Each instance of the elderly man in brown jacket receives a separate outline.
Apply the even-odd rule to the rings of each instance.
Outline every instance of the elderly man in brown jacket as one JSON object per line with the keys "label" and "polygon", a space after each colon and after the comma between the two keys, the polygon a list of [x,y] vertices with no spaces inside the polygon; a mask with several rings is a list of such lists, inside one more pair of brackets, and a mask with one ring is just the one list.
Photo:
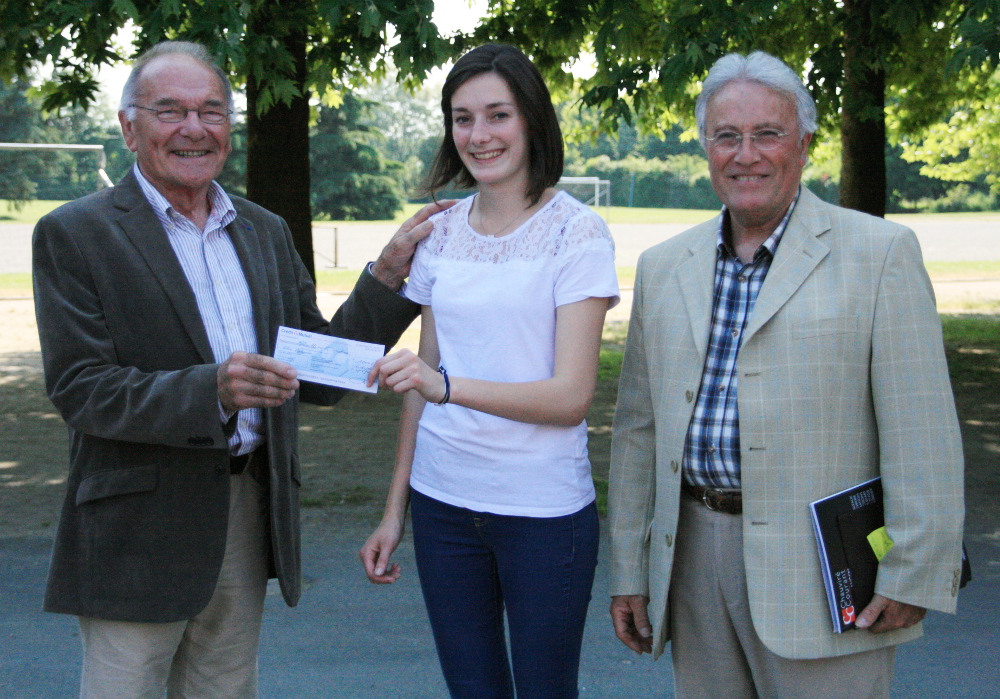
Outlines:
{"label": "elderly man in brown jacket", "polygon": [[392,345],[419,310],[395,292],[408,268],[415,242],[430,229],[416,225],[439,207],[432,206],[407,223],[329,323],[316,307],[314,286],[281,218],[239,197],[227,195],[215,181],[228,155],[232,98],[228,80],[200,45],[165,41],[138,58],[125,88],[119,116],[125,138],[138,161],[117,186],[61,207],[38,222],[33,244],[36,305],[48,394],[70,427],[70,470],[45,599],[45,609],[79,616],[84,652],[82,696],[91,698],[174,697],[254,697],[257,693],[257,646],[268,576],[277,577],[287,604],[295,606],[300,595],[299,488],[301,479],[296,444],[298,399],[334,403],[343,392],[296,381],[294,368],[271,358],[279,325]]}

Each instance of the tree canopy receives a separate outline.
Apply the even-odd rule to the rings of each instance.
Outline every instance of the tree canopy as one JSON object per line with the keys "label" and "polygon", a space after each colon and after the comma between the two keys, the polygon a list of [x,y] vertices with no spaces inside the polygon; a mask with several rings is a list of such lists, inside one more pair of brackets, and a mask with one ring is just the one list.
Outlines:
{"label": "tree canopy", "polygon": [[384,159],[378,147],[385,138],[378,129],[363,122],[374,107],[374,103],[347,94],[339,107],[322,107],[311,143],[312,159],[312,194],[314,210],[336,220],[360,220],[391,219],[402,207],[403,195],[395,172],[403,169],[401,163]]}
{"label": "tree canopy", "polygon": [[[132,155],[125,146],[119,129],[110,112],[102,116],[96,109],[88,113],[79,107],[63,110],[62,114],[44,113],[36,89],[25,80],[18,79],[9,84],[0,79],[0,142],[21,143],[57,143],[103,145],[106,159],[106,171],[119,177],[132,162]],[[98,173],[99,155],[94,152],[69,152],[62,150],[30,151],[2,150],[0,154],[0,198],[8,200],[16,206],[32,199],[73,199],[103,187]]]}
{"label": "tree canopy", "polygon": [[995,194],[1000,191],[1000,93],[1000,70],[984,71],[969,78],[974,89],[968,97],[956,103],[946,121],[931,125],[919,138],[904,142],[903,157],[909,161],[926,163],[920,170],[924,174],[948,181],[969,182],[983,176]]}
{"label": "tree canopy", "polygon": [[[26,81],[18,80],[9,86],[0,81],[0,142],[32,142],[37,136],[39,130],[35,122],[35,110],[25,94],[30,85]],[[44,158],[31,157],[23,153],[9,151],[0,153],[0,197],[10,200],[19,205],[34,196],[36,189],[35,178],[56,153],[47,153]]]}
{"label": "tree canopy", "polygon": [[[490,0],[488,14],[471,35],[442,38],[431,20],[433,0],[92,0],[0,0],[0,77],[11,83],[45,62],[53,67],[52,77],[42,89],[46,108],[88,104],[97,89],[94,70],[129,58],[163,38],[180,38],[204,42],[247,92],[248,119],[236,129],[235,148],[246,153],[245,163],[226,169],[227,182],[246,174],[246,195],[287,218],[304,262],[312,266],[309,146],[312,95],[327,98],[384,74],[390,62],[409,85],[421,81],[429,68],[487,39],[520,45],[531,55],[556,93],[569,94],[575,79],[566,68],[583,52],[594,53],[597,73],[584,82],[584,103],[598,108],[603,118],[589,130],[594,134],[634,120],[642,131],[664,131],[681,122],[689,126],[698,82],[717,58],[728,52],[762,49],[780,57],[801,73],[818,104],[822,130],[842,136],[841,203],[880,214],[885,208],[885,154],[898,147],[936,176],[965,177],[993,167],[1000,144],[988,117],[995,114],[998,87],[994,72],[1000,59],[1000,4],[993,0],[648,0]],[[134,25],[136,38],[127,45],[115,45],[119,29]],[[415,152],[399,158],[413,170]],[[433,139],[421,136],[423,149]]]}
{"label": "tree canopy", "polygon": [[646,128],[665,128],[691,116],[699,82],[716,59],[732,51],[747,52],[758,49],[774,54],[799,71],[817,102],[822,128],[828,133],[840,132],[842,142],[841,203],[882,216],[885,205],[885,175],[886,113],[900,133],[915,133],[946,116],[950,105],[967,95],[968,80],[958,79],[1000,55],[996,29],[997,3],[986,0],[764,0],[518,0],[490,0],[490,14],[476,30],[476,38],[506,41],[526,48],[554,83],[565,83],[567,62],[585,50],[593,50],[598,72],[586,82],[585,103],[602,108],[606,127],[614,128],[619,119],[637,119]]}
{"label": "tree canopy", "polygon": [[[49,61],[53,67],[52,77],[44,87],[46,108],[90,104],[97,90],[96,69],[128,59],[162,39],[183,39],[203,42],[247,91],[247,197],[287,218],[303,262],[312,270],[311,216],[309,195],[309,97],[346,89],[384,71],[389,60],[405,78],[419,80],[457,48],[440,37],[431,19],[433,0],[240,0],[0,0],[0,79],[24,77],[31,69]],[[114,39],[121,28],[131,23],[136,31],[133,45],[117,46]]]}

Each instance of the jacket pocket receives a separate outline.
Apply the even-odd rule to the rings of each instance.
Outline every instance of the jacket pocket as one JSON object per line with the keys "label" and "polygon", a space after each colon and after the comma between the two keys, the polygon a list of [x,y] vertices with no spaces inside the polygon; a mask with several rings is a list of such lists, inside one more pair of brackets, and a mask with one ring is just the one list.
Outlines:
{"label": "jacket pocket", "polygon": [[805,320],[799,323],[792,332],[796,335],[802,337],[815,337],[841,334],[856,333],[858,329],[858,316],[841,316],[811,319]]}
{"label": "jacket pocket", "polygon": [[82,480],[76,494],[76,505],[84,503],[113,496],[152,491],[156,488],[158,477],[158,466],[145,466],[133,468],[108,470],[96,472]]}

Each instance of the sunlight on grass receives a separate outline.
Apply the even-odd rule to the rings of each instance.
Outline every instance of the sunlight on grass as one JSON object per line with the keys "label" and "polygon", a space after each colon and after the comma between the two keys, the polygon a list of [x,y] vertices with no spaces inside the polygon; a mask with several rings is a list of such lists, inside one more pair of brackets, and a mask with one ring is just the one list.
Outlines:
{"label": "sunlight on grass", "polygon": [[33,225],[43,216],[64,203],[64,201],[38,200],[26,202],[21,210],[15,210],[9,200],[0,199],[0,223],[17,223]]}
{"label": "sunlight on grass", "polygon": [[920,213],[886,214],[885,219],[909,226],[912,221],[919,218],[972,219],[992,219],[1000,223],[1000,212],[994,211],[973,211],[969,212],[952,212],[930,213]]}
{"label": "sunlight on grass", "polygon": [[317,291],[328,293],[349,293],[353,288],[359,277],[361,270],[336,269],[317,269]]}
{"label": "sunlight on grass", "polygon": [[632,288],[634,285],[636,271],[636,267],[618,267],[616,268],[619,286],[624,289]]}
{"label": "sunlight on grass", "polygon": [[701,223],[712,218],[718,214],[719,210],[654,208],[606,207],[590,207],[596,212],[606,219],[609,224],[683,224],[692,225]]}
{"label": "sunlight on grass", "polygon": [[[718,214],[718,210],[623,207],[603,207],[590,207],[613,224],[693,224],[700,223]],[[42,216],[65,202],[42,200],[27,202],[19,212],[12,209],[8,200],[0,199],[0,223],[17,223],[34,224]],[[910,226],[917,217],[968,219],[995,219],[1000,225],[1000,212],[960,212],[956,213],[926,214],[890,214],[885,218]],[[391,222],[401,223],[418,211],[424,204],[407,202]],[[316,220],[313,225],[325,226],[379,223],[370,221],[344,221]],[[390,221],[379,221],[384,224]]]}
{"label": "sunlight on grass", "polygon": [[946,313],[958,313],[974,315],[1000,315],[1000,299],[981,299],[969,298],[967,299],[954,300],[946,303],[939,303],[939,312]]}
{"label": "sunlight on grass", "polygon": [[[611,224],[694,224],[702,222],[711,218],[717,214],[718,210],[650,208],[610,207],[590,207]],[[405,203],[401,213],[396,216],[393,222],[400,223],[416,213],[425,204]],[[323,221],[318,223],[324,226],[361,224],[370,222],[345,222]]]}
{"label": "sunlight on grass", "polygon": [[980,260],[976,261],[948,261],[926,262],[925,266],[932,280],[951,279],[1000,279],[1000,260]]}
{"label": "sunlight on grass", "polygon": [[0,275],[0,297],[16,297],[32,294],[32,277],[30,273],[5,273]]}

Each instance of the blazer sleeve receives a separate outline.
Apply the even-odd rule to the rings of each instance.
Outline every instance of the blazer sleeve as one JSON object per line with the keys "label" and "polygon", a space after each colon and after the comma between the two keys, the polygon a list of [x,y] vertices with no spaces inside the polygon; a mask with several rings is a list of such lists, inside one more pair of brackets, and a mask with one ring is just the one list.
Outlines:
{"label": "blazer sleeve", "polygon": [[330,322],[331,333],[346,338],[363,340],[386,345],[386,352],[391,348],[420,312],[420,305],[391,290],[376,279],[366,268],[361,274],[351,294],[338,310]]}
{"label": "blazer sleeve", "polygon": [[613,431],[609,493],[609,526],[611,539],[610,595],[649,595],[649,535],[654,512],[656,481],[656,430],[649,378],[649,370],[643,323],[643,266],[640,260],[635,283],[635,289],[621,374]]}
{"label": "blazer sleeve", "polygon": [[964,514],[964,465],[961,438],[943,346],[942,331],[931,285],[923,265],[918,242],[911,231],[901,228],[889,246],[877,293],[872,332],[871,380],[873,405],[878,427],[880,470],[883,480],[886,528],[895,545],[879,564],[876,592],[891,599],[946,612],[955,612]]}
{"label": "blazer sleeve", "polygon": [[[299,299],[300,329],[355,340],[384,345],[387,353],[396,343],[402,334],[420,312],[420,306],[388,288],[375,278],[366,266],[359,277],[352,292],[328,322],[316,305],[315,285],[292,244],[289,230],[282,220],[292,265],[297,278]],[[300,387],[300,398],[305,402],[330,406],[346,394],[346,390],[305,382]]]}
{"label": "blazer sleeve", "polygon": [[[118,316],[115,309],[105,307],[98,280],[116,284],[149,283],[148,277],[130,270],[123,261],[115,267],[116,250],[83,250],[75,231],[84,226],[112,226],[95,215],[72,212],[46,216],[37,223],[33,238],[33,277],[36,311],[48,395],[72,430],[108,439],[191,448],[221,448],[227,444],[218,409],[215,364],[178,363],[175,369],[153,370],[121,365],[116,344],[124,341],[111,330]],[[106,269],[95,270],[91,261],[99,257]],[[167,345],[172,328],[163,333]],[[164,357],[175,348],[163,347]]]}

